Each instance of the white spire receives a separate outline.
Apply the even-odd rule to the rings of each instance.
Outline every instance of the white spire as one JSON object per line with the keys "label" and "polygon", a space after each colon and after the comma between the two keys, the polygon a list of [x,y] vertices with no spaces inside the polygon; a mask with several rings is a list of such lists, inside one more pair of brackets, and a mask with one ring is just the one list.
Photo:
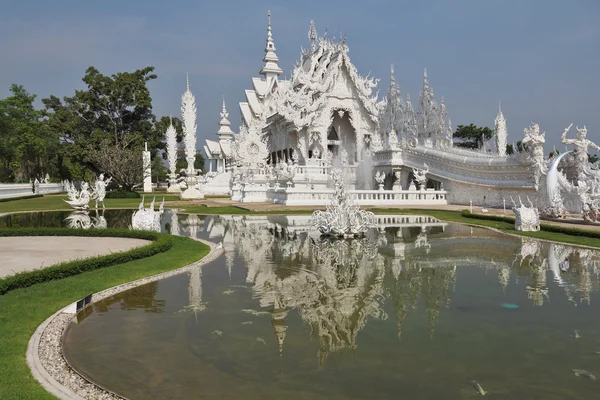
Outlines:
{"label": "white spire", "polygon": [[186,73],[186,90],[182,97],[182,104],[181,108],[183,124],[184,139],[186,159],[188,162],[188,174],[194,174],[194,163],[196,152],[196,110],[195,97],[189,89],[189,79]]}
{"label": "white spire", "polygon": [[277,65],[278,60],[279,60],[275,52],[275,47],[272,36],[271,23],[270,16],[271,18],[270,9],[268,12],[268,19],[267,38],[265,50],[265,55],[263,58],[264,65],[260,72],[260,74],[264,75],[266,80],[269,82],[269,87],[271,87],[270,82],[278,76],[283,72],[281,68]]}
{"label": "white spire", "polygon": [[219,131],[217,133],[219,140],[232,140],[234,136],[234,132],[230,128],[231,123],[228,119],[228,112],[227,112],[224,98],[223,97],[222,109],[220,114],[221,118]]}
{"label": "white spire", "polygon": [[166,131],[165,135],[166,139],[166,143],[167,157],[169,165],[169,169],[172,177],[174,178],[177,172],[176,170],[177,152],[178,147],[177,142],[176,135],[177,137],[176,131],[172,123],[172,117],[170,120],[170,124]]}
{"label": "white spire", "polygon": [[311,18],[309,31],[308,33],[308,37],[311,43],[311,48],[314,48],[316,39],[317,39],[317,33],[314,22]]}
{"label": "white spire", "polygon": [[497,115],[495,119],[495,129],[496,145],[497,151],[500,156],[506,156],[507,136],[507,125],[506,120],[502,112],[501,108],[501,104],[499,102],[499,110]]}

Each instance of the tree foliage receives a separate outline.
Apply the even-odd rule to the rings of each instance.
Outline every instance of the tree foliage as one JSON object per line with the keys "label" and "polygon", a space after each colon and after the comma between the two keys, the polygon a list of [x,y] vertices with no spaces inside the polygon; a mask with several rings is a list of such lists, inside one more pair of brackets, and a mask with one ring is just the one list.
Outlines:
{"label": "tree foliage", "polygon": [[47,174],[55,175],[59,167],[58,163],[59,143],[58,136],[48,129],[44,120],[46,111],[35,109],[34,103],[36,96],[27,92],[22,85],[13,84],[10,89],[12,95],[4,99],[0,99],[0,181],[14,182],[38,178],[42,178]]}
{"label": "tree foliage", "polygon": [[[106,76],[93,67],[89,67],[82,80],[88,87],[84,90],[77,90],[73,97],[65,97],[62,101],[54,95],[42,100],[49,113],[48,125],[55,132],[60,133],[65,149],[72,161],[83,164],[96,173],[104,172],[114,177],[116,182],[127,187],[141,183],[141,174],[127,174],[126,180],[122,181],[118,176],[126,177],[122,170],[110,170],[112,166],[120,168],[122,160],[115,159],[124,155],[127,160],[134,160],[133,153],[137,153],[141,164],[141,151],[146,141],[152,152],[163,147],[164,131],[161,131],[152,112],[152,100],[146,83],[158,77],[153,73],[155,67],[147,67],[131,72],[124,72]],[[134,183],[129,180],[135,176],[139,178],[139,182]],[[114,159],[109,161],[111,154]]]}
{"label": "tree foliage", "polygon": [[471,123],[470,125],[458,125],[456,130],[453,135],[454,139],[459,139],[459,141],[455,142],[455,146],[468,149],[478,149],[482,148],[484,144],[494,136],[494,131],[488,127],[479,127]]}

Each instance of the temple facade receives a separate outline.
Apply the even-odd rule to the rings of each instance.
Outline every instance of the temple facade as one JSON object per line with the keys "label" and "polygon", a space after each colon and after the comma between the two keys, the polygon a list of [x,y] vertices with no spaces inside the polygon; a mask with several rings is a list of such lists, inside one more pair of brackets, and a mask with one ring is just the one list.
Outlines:
{"label": "temple facade", "polygon": [[[238,133],[232,133],[224,104],[216,140],[207,140],[204,148],[208,158],[217,163],[203,189],[206,193],[229,194],[234,201],[291,204],[325,205],[333,192],[330,172],[332,168],[342,168],[347,186],[358,204],[383,205],[428,204],[472,204],[486,206],[511,205],[510,198],[529,197],[541,207],[548,203],[544,176],[549,162],[544,157],[544,136],[536,123],[525,129],[523,151],[506,155],[507,125],[501,109],[494,122],[497,133],[493,149],[471,150],[454,147],[452,134],[453,130],[444,98],[436,99],[426,69],[423,76],[423,86],[415,107],[409,94],[402,96],[392,65],[390,85],[381,101],[376,91],[378,80],[360,75],[348,56],[349,50],[345,35],[329,38],[326,32],[320,37],[314,23],[310,23],[307,48],[303,49],[289,79],[280,79],[283,71],[279,66],[269,12],[265,52],[259,77],[251,78],[251,88],[245,91],[245,100],[239,103],[242,123]],[[580,207],[575,198],[571,208]]]}

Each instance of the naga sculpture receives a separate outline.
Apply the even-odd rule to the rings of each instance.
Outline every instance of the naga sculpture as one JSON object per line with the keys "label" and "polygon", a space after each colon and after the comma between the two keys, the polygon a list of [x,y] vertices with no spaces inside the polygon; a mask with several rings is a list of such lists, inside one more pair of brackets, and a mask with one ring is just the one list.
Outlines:
{"label": "naga sculpture", "polygon": [[154,207],[155,199],[153,199],[148,209],[144,209],[144,197],[142,197],[142,200],[139,206],[138,210],[135,211],[132,216],[132,220],[131,229],[138,230],[150,230],[160,232],[161,228],[161,217],[163,213],[164,207],[164,197],[158,211],[155,211]]}
{"label": "naga sculpture", "polygon": [[533,204],[529,198],[527,198],[530,206],[528,207],[523,204],[519,195],[520,208],[519,206],[518,208],[511,196],[511,200],[513,204],[513,210],[515,214],[515,230],[527,232],[528,231],[539,231],[540,229],[539,213],[537,209]]}
{"label": "naga sculpture", "polygon": [[89,191],[89,186],[87,182],[83,182],[81,185],[81,190],[77,191],[72,183],[70,183],[65,187],[69,200],[63,200],[73,208],[79,210],[87,210],[89,207],[89,202],[91,198],[91,194]]}
{"label": "naga sculpture", "polygon": [[311,223],[323,235],[341,238],[350,238],[363,236],[368,230],[368,229],[376,224],[375,216],[372,212],[361,210],[358,206],[353,204],[351,197],[346,191],[342,175],[341,169],[332,169],[331,174],[335,188],[335,193],[330,204],[325,211],[318,210],[313,213]]}

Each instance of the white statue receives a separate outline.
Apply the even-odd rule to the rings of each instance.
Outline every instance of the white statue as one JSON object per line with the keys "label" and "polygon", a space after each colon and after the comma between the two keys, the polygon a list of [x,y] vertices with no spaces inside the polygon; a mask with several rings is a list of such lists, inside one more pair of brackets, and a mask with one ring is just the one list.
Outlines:
{"label": "white statue", "polygon": [[532,203],[528,197],[527,199],[530,206],[526,207],[522,202],[520,196],[519,197],[520,207],[518,207],[514,201],[511,196],[511,200],[513,204],[513,210],[515,214],[515,230],[520,231],[539,231],[540,229],[539,213],[536,207]]}
{"label": "white statue", "polygon": [[537,191],[539,185],[539,181],[545,170],[545,166],[544,151],[543,147],[545,142],[545,133],[540,133],[539,124],[532,123],[528,128],[524,129],[524,138],[522,142],[523,146],[528,149],[528,154],[526,156],[526,161],[532,169],[532,177],[534,181],[534,185]]}
{"label": "white statue", "polygon": [[427,178],[427,173],[429,172],[429,168],[427,164],[424,164],[425,170],[413,168],[413,172],[415,179],[419,185],[419,189],[421,190],[425,190],[426,186]]}
{"label": "white statue", "polygon": [[573,139],[566,139],[566,135],[572,126],[574,124],[570,124],[564,131],[561,136],[562,143],[573,145],[574,149],[577,174],[577,180],[585,180],[585,168],[588,164],[588,148],[591,147],[600,151],[600,146],[587,139],[587,131],[586,127],[580,128],[576,127],[577,131],[578,131],[577,138]]}
{"label": "white statue", "polygon": [[137,211],[133,212],[132,219],[131,229],[140,230],[150,230],[158,232],[162,231],[161,230],[161,217],[163,213],[164,209],[164,197],[158,211],[155,211],[154,208],[155,199],[153,199],[148,209],[144,209],[144,196],[142,199]]}
{"label": "white statue", "polygon": [[375,175],[375,179],[379,186],[379,190],[383,190],[384,183],[386,175],[382,170],[378,170]]}
{"label": "white statue", "polygon": [[95,182],[93,192],[91,197],[95,200],[95,208],[98,209],[98,203],[101,203],[103,209],[105,208],[104,199],[106,195],[106,188],[108,184],[112,181],[112,177],[104,181],[104,174],[101,173],[99,177]]}
{"label": "white statue", "polygon": [[375,215],[371,212],[362,210],[357,206],[353,204],[351,196],[346,192],[341,169],[332,169],[331,176],[334,183],[335,192],[330,205],[328,205],[326,211],[317,210],[312,214],[311,224],[324,235],[342,238],[358,237],[364,235],[368,229],[376,224],[376,220]]}
{"label": "white statue", "polygon": [[46,183],[44,184],[50,183],[50,177],[48,173],[47,172],[43,180],[42,179],[42,183]]}
{"label": "white statue", "polygon": [[63,200],[69,204],[72,208],[80,210],[85,210],[89,208],[89,202],[91,198],[91,194],[89,191],[89,186],[87,182],[82,182],[80,192],[75,189],[73,184],[70,184],[69,188],[67,188],[67,193],[70,200]]}
{"label": "white statue", "polygon": [[40,190],[39,189],[40,183],[38,179],[36,178],[33,184],[34,188],[34,193],[36,194],[40,194]]}

